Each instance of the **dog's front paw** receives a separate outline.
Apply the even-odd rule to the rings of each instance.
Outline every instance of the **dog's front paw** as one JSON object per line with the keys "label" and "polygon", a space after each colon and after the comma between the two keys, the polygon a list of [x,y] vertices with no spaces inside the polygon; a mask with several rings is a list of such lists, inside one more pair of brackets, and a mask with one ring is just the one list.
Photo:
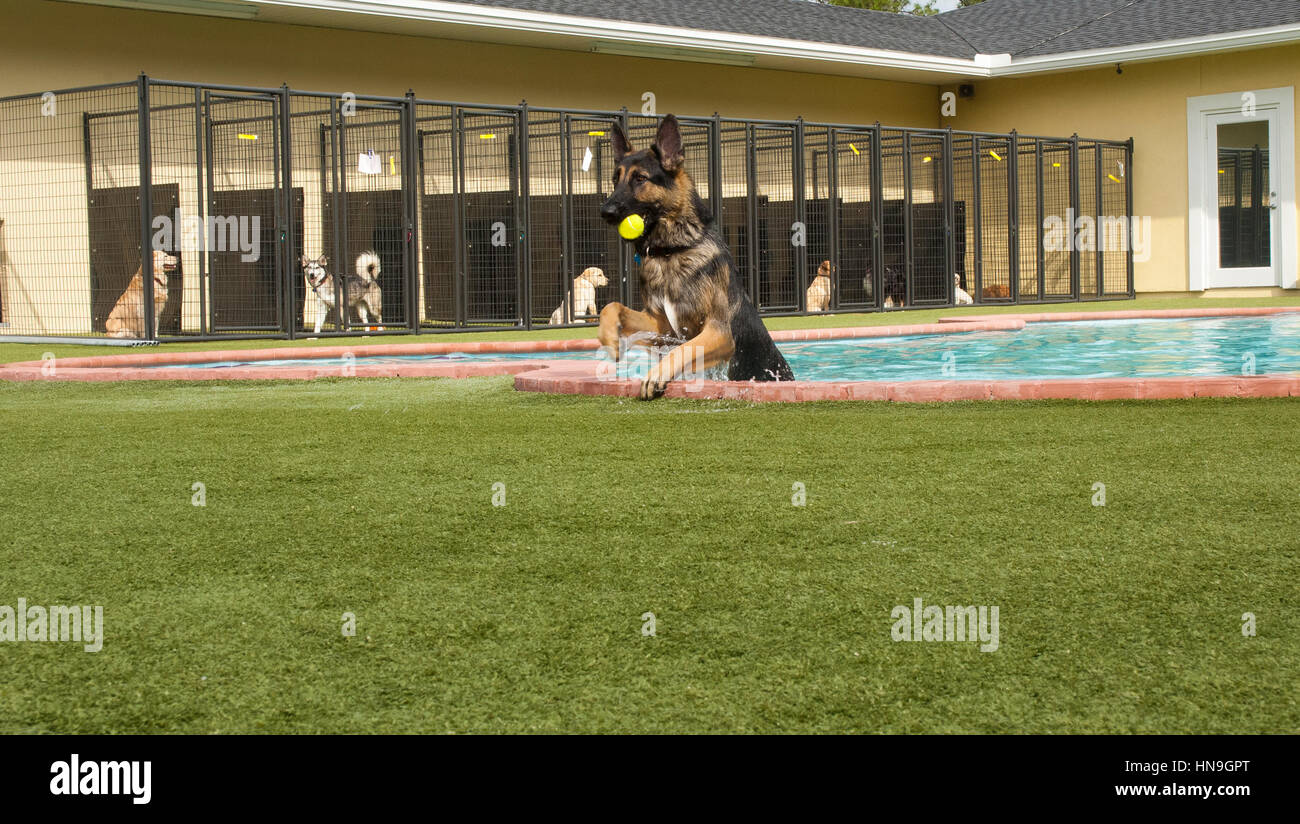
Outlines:
{"label": "dog's front paw", "polygon": [[639,396],[641,400],[652,400],[663,395],[667,386],[668,381],[655,380],[649,376],[643,380]]}

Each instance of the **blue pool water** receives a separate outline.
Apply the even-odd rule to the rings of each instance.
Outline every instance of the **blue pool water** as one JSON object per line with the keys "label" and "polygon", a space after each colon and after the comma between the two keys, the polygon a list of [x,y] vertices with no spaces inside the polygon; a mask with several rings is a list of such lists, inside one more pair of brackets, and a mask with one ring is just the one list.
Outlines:
{"label": "blue pool water", "polygon": [[[983,332],[786,343],[779,344],[798,379],[883,381],[1036,379],[1071,378],[1202,376],[1300,373],[1300,313],[1244,318],[1153,319],[1034,323],[1016,332]],[[595,359],[596,352],[467,354],[357,357],[356,364],[420,361],[493,361],[527,359]],[[201,369],[249,365],[274,366],[343,366],[342,359],[294,359],[250,362],[225,361],[190,365]],[[642,374],[650,358],[644,348],[630,349],[629,366],[618,371],[630,377]]]}

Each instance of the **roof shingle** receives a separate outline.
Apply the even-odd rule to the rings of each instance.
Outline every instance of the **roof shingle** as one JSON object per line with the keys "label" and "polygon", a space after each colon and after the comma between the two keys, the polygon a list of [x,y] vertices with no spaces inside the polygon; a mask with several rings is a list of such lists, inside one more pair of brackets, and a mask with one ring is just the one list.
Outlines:
{"label": "roof shingle", "polygon": [[1010,53],[1015,57],[1037,56],[1219,34],[1300,22],[1300,3],[1295,0],[1027,0],[992,0],[930,17],[887,13],[795,0],[659,0],[645,4],[614,3],[607,0],[463,0],[471,4],[609,20],[619,20],[708,31],[726,32],[966,59],[978,54]]}
{"label": "roof shingle", "polygon": [[1300,3],[1295,0],[1096,0],[987,0],[982,3],[938,16],[984,54],[1009,53],[1016,57],[1040,56],[1172,40],[1256,29],[1300,22]]}

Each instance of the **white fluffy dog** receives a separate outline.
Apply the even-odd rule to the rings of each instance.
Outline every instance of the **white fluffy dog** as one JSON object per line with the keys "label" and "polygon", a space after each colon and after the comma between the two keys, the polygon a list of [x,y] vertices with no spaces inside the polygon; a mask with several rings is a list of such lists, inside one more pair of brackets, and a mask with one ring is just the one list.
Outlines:
{"label": "white fluffy dog", "polygon": [[955,305],[973,305],[973,299],[971,295],[961,288],[960,283],[960,276],[954,273]]}

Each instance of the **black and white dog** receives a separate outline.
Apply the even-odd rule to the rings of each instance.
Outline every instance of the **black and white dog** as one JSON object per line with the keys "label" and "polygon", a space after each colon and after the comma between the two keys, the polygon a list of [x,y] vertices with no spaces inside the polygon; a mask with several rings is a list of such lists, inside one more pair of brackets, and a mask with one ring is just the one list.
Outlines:
{"label": "black and white dog", "polygon": [[[901,260],[884,266],[882,280],[883,308],[902,308],[906,302],[906,286],[905,269]],[[872,290],[872,267],[868,262],[863,280],[863,290],[869,295]]]}
{"label": "black and white dog", "polygon": [[[372,313],[376,321],[382,321],[382,294],[378,279],[381,269],[380,259],[375,251],[367,251],[358,256],[355,263],[355,274],[347,275],[344,285],[344,294],[348,309],[355,309],[363,324],[368,324]],[[313,260],[304,256],[301,261],[302,270],[308,287],[326,308],[318,312],[314,332],[319,335],[325,317],[329,310],[336,309],[337,298],[334,279],[328,270],[328,259],[325,255]]]}

